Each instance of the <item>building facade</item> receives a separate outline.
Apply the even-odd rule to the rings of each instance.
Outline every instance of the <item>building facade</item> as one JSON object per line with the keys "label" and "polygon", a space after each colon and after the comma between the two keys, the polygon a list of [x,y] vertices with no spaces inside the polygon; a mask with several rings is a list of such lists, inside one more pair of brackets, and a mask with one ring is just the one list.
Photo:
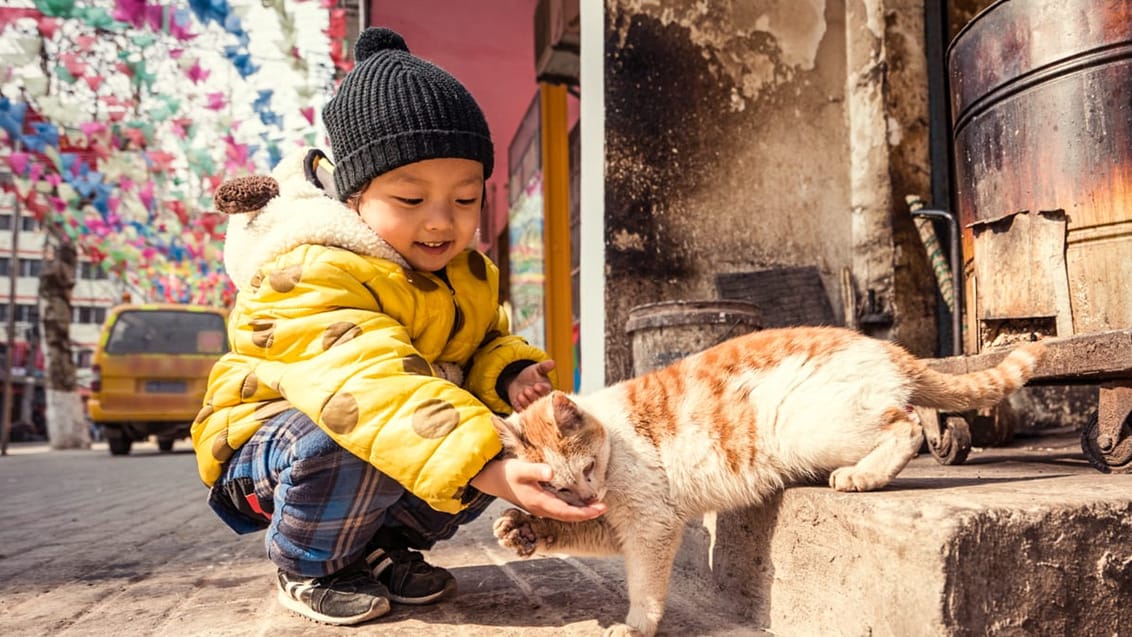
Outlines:
{"label": "building facade", "polygon": [[[11,352],[11,377],[13,385],[12,421],[14,438],[30,435],[44,435],[41,416],[45,361],[39,338],[40,300],[38,294],[40,272],[43,266],[45,237],[40,221],[30,214],[18,213],[14,194],[0,190],[0,352],[6,357]],[[123,297],[121,284],[110,278],[103,269],[80,254],[72,295],[71,340],[77,368],[77,379],[80,390],[84,395],[89,389],[91,357],[108,310]],[[6,369],[7,359],[0,356],[0,379]],[[6,334],[10,316],[14,317],[12,335]]]}

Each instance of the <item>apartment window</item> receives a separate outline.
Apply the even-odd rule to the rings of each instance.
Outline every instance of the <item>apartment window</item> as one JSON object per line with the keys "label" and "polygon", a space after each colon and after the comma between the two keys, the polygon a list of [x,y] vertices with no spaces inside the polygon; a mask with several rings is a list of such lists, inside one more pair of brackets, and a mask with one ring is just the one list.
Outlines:
{"label": "apartment window", "polygon": [[[39,229],[39,224],[34,216],[21,216],[20,228],[24,231],[34,231]],[[12,214],[0,214],[0,230],[11,230],[12,226]]]}
{"label": "apartment window", "polygon": [[38,307],[35,305],[17,304],[15,318],[17,322],[36,323],[38,322]]}
{"label": "apartment window", "polygon": [[[16,304],[15,309],[15,322],[38,324],[38,309],[37,305],[29,304]],[[0,302],[0,334],[3,334],[3,328],[9,317],[9,307],[8,303]]]}
{"label": "apartment window", "polygon": [[93,324],[100,325],[105,321],[106,313],[106,308],[98,307],[74,307],[73,312],[72,321],[77,324]]}
{"label": "apartment window", "polygon": [[87,280],[104,280],[108,278],[108,274],[100,265],[89,262],[79,262],[79,278]]}
{"label": "apartment window", "polygon": [[24,277],[38,277],[42,268],[42,260],[38,259],[29,259],[21,258],[19,261],[19,276]]}

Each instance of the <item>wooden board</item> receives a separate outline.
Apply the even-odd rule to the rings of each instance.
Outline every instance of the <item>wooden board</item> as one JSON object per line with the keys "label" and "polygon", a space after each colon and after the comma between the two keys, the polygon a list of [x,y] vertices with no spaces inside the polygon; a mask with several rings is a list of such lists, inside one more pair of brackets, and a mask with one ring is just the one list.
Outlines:
{"label": "wooden board", "polygon": [[[1039,365],[1031,384],[1059,384],[1088,383],[1108,380],[1132,378],[1132,329],[1125,329],[1047,339],[1047,354]],[[959,374],[982,370],[998,364],[1010,350],[1006,349],[977,355],[953,357],[929,360],[927,365],[938,371],[955,374]]]}
{"label": "wooden board", "polygon": [[976,292],[976,317],[983,322],[1016,319],[1051,318],[1056,326],[1056,336],[1067,336],[1075,333],[1073,324],[1065,257],[1067,220],[1063,210],[1032,212],[1025,211],[971,224],[974,237]]}

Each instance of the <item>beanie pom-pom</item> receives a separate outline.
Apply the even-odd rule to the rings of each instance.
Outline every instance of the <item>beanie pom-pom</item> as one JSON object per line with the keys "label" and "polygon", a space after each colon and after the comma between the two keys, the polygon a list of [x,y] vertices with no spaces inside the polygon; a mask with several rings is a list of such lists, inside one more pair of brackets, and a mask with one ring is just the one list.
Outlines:
{"label": "beanie pom-pom", "polygon": [[362,32],[355,46],[354,53],[355,60],[358,64],[381,50],[399,50],[408,53],[409,49],[401,35],[390,29],[382,27],[371,27]]}

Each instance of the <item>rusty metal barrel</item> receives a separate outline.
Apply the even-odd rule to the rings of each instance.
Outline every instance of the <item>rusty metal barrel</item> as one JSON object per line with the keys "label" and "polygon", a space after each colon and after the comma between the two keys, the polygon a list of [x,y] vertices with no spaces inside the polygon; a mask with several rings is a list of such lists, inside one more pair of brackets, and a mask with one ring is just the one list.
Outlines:
{"label": "rusty metal barrel", "polygon": [[703,350],[736,336],[760,329],[761,321],[758,307],[753,303],[735,300],[680,300],[651,303],[630,308],[625,330],[631,336],[634,377],[666,366],[689,355]]}
{"label": "rusty metal barrel", "polygon": [[957,34],[948,51],[953,128],[956,205],[963,231],[967,326],[964,350],[970,354],[991,346],[1014,330],[1061,336],[1132,327],[1132,3],[1125,0],[999,0],[979,14]]}

